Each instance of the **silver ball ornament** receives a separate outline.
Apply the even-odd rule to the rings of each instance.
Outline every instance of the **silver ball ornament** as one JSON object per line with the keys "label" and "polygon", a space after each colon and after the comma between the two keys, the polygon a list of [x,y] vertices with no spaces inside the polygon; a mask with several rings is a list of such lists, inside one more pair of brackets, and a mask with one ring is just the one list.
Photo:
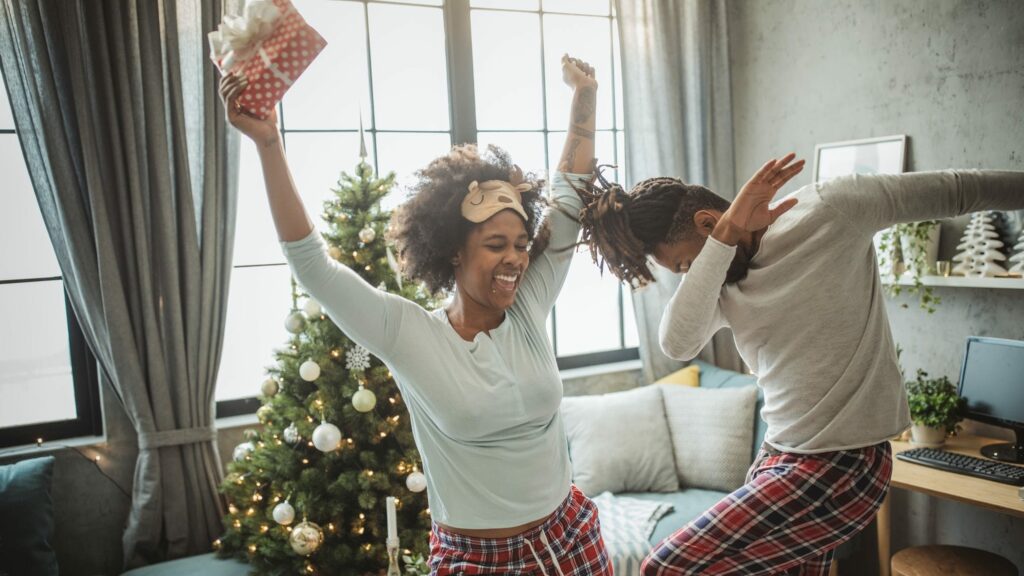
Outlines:
{"label": "silver ball ornament", "polygon": [[282,435],[285,442],[289,444],[294,444],[301,440],[301,436],[296,425],[293,423],[286,428],[284,430]]}
{"label": "silver ball ornament", "polygon": [[333,424],[327,422],[323,422],[313,430],[312,440],[315,447],[322,452],[329,452],[337,449],[341,441],[341,432],[339,428]]}
{"label": "silver ball ornament", "polygon": [[273,519],[280,525],[289,525],[294,521],[295,515],[295,511],[292,505],[286,500],[280,503],[275,506],[272,512]]}
{"label": "silver ball ornament", "polygon": [[414,471],[407,476],[406,483],[408,489],[413,492],[421,492],[427,488],[427,480],[424,474],[418,471]]}
{"label": "silver ball ornament", "polygon": [[360,241],[366,244],[373,242],[376,237],[376,233],[374,229],[368,226],[359,231],[359,237]]}
{"label": "silver ball ornament", "polygon": [[353,395],[352,402],[353,405],[356,410],[363,413],[371,411],[375,406],[377,400],[375,395],[372,391],[365,389],[361,384],[359,390]]}
{"label": "silver ball ornament", "polygon": [[285,323],[285,327],[287,331],[293,334],[298,334],[304,329],[306,320],[302,314],[298,312],[293,312],[286,317]]}
{"label": "silver ball ornament", "polygon": [[237,462],[243,461],[249,454],[255,450],[255,445],[251,442],[245,442],[236,446],[233,451],[233,460]]}
{"label": "silver ball ornament", "polygon": [[316,380],[320,376],[321,370],[318,364],[312,360],[307,360],[300,365],[299,372],[301,378],[306,381],[311,382]]}

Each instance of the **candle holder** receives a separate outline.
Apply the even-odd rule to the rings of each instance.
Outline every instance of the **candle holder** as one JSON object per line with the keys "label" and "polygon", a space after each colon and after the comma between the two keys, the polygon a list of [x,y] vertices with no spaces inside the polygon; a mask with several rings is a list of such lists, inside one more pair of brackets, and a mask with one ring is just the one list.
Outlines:
{"label": "candle holder", "polygon": [[389,562],[388,563],[387,576],[401,576],[398,562],[399,546],[399,539],[397,538],[387,538],[386,543]]}

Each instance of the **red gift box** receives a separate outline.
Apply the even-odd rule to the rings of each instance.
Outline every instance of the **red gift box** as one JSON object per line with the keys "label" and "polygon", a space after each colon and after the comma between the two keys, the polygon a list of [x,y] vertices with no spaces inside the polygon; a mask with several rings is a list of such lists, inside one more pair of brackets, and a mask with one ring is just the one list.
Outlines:
{"label": "red gift box", "polygon": [[218,31],[210,34],[211,58],[223,74],[234,73],[244,75],[248,80],[248,85],[238,98],[238,104],[247,114],[265,119],[291,86],[326,46],[326,42],[302,17],[289,0],[272,0],[272,6],[278,8],[275,15],[269,1],[251,0],[243,17],[228,16]]}

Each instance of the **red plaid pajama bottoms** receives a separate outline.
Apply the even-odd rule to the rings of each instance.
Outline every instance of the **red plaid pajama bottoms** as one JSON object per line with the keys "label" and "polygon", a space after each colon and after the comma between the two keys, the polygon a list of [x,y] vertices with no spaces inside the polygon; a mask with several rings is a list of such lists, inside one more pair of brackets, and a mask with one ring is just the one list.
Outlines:
{"label": "red plaid pajama bottoms", "polygon": [[549,519],[542,524],[516,536],[494,539],[469,537],[453,533],[435,524],[430,539],[431,549],[430,562],[431,574],[436,576],[471,575],[608,576],[612,575],[610,564],[600,532],[597,507],[579,490],[573,485],[570,494]]}
{"label": "red plaid pajama bottoms", "polygon": [[751,470],[746,484],[720,501],[701,516],[659,544],[643,562],[643,575],[761,575],[776,574],[823,575],[828,573],[835,549],[867,526],[875,516],[888,490],[892,468],[891,446],[886,442],[861,449],[807,455],[761,450]]}

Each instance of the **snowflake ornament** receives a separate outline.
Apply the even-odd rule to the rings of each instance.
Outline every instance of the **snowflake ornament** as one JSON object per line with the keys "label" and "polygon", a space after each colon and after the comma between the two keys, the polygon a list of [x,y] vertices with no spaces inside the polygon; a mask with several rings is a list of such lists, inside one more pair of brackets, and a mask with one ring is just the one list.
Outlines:
{"label": "snowflake ornament", "polygon": [[346,353],[346,369],[353,371],[364,371],[370,367],[370,355],[368,350],[360,345],[357,345]]}

